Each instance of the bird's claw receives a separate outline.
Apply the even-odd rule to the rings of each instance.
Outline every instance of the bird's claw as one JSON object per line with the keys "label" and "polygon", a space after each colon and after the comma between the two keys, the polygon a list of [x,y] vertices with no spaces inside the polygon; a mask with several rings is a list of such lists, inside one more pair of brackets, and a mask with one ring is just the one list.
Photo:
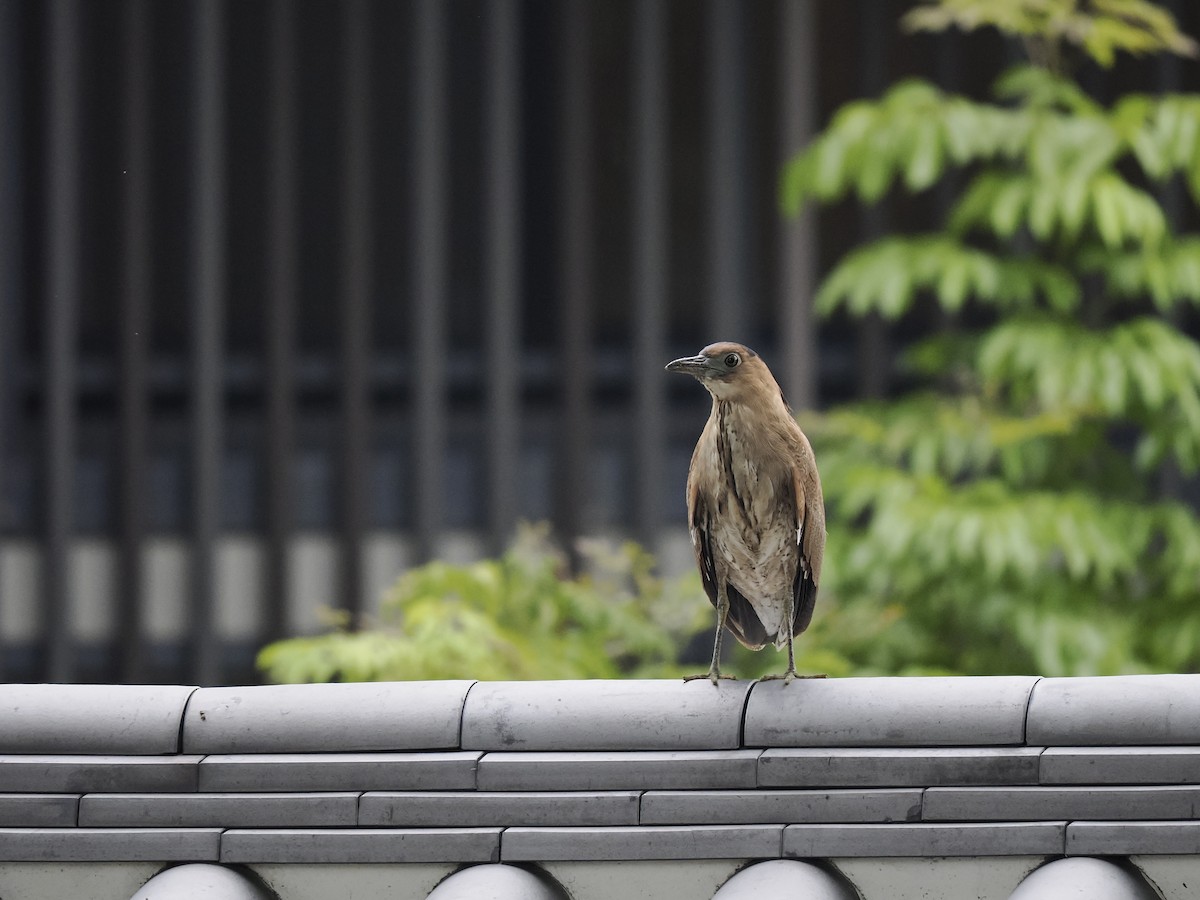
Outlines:
{"label": "bird's claw", "polygon": [[722,673],[718,671],[710,671],[694,675],[686,676],[682,679],[685,683],[696,680],[705,679],[710,680],[715,687],[721,679],[736,680],[736,676]]}
{"label": "bird's claw", "polygon": [[781,680],[785,685],[791,683],[797,676],[795,672],[790,670],[781,674],[772,673],[764,675],[760,677],[759,681],[766,681]]}
{"label": "bird's claw", "polygon": [[793,670],[789,670],[781,674],[768,674],[760,677],[758,681],[763,681],[782,680],[785,685],[797,679],[824,679],[828,676],[825,674],[798,674]]}

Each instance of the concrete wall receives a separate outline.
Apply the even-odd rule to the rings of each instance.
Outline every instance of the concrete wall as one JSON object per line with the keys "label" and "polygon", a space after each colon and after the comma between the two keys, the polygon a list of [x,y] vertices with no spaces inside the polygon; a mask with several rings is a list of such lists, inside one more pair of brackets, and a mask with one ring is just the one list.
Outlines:
{"label": "concrete wall", "polygon": [[302,900],[330,897],[456,898],[735,900],[741,897],[874,898],[1180,898],[1197,896],[1200,865],[1200,675],[1073,679],[977,678],[838,679],[782,683],[630,681],[494,683],[444,682],[209,688],[162,686],[0,685],[0,898],[80,896],[105,900],[185,897]]}

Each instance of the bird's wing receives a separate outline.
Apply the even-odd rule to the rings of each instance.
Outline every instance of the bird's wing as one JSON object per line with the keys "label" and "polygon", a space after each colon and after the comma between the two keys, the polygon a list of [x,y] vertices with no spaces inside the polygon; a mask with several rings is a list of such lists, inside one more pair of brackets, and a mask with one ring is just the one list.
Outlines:
{"label": "bird's wing", "polygon": [[[824,541],[824,523],[809,514],[808,493],[805,487],[803,474],[799,466],[793,465],[792,470],[794,495],[796,511],[796,539],[800,557],[793,588],[795,615],[793,621],[793,636],[802,633],[810,623],[815,605]],[[816,502],[821,502],[818,495]]]}
{"label": "bird's wing", "polygon": [[[716,566],[712,546],[712,522],[710,512],[701,497],[697,485],[689,483],[687,498],[690,534],[695,555],[705,591],[713,607],[717,606],[717,581]],[[766,632],[753,607],[737,588],[726,581],[726,594],[730,605],[725,625],[739,642],[753,650],[761,649],[769,641]]]}
{"label": "bird's wing", "polygon": [[704,588],[710,601],[715,607],[717,602],[717,584],[711,542],[708,511],[700,497],[698,486],[689,478],[687,493],[688,521],[691,541]]}

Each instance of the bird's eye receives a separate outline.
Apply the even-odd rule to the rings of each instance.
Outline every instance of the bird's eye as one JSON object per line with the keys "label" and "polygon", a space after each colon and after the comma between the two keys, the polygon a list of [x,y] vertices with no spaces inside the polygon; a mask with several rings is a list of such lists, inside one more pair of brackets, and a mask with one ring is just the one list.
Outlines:
{"label": "bird's eye", "polygon": [[727,368],[733,368],[739,365],[741,361],[740,356],[736,353],[729,353],[724,359],[724,363]]}

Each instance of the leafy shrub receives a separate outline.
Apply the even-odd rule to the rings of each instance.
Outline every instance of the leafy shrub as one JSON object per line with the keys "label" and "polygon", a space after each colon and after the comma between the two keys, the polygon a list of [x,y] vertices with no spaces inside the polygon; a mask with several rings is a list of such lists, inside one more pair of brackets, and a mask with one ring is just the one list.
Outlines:
{"label": "leafy shrub", "polygon": [[258,664],[272,680],[287,682],[363,681],[455,678],[490,679],[657,677],[681,675],[676,656],[690,634],[703,627],[708,612],[697,578],[667,583],[653,575],[653,558],[632,543],[614,547],[601,541],[581,542],[586,574],[567,575],[564,560],[547,539],[547,529],[525,528],[504,557],[460,566],[436,561],[405,573],[383,598],[378,621],[369,629],[353,631],[342,628],[326,635],[283,640],[261,650]]}
{"label": "leafy shrub", "polygon": [[1200,203],[1200,95],[1126,96],[1106,108],[1066,75],[1069,43],[1106,66],[1115,52],[1195,52],[1166,11],[1140,0],[1119,4],[1040,0],[1001,4],[978,0],[945,0],[913,10],[907,23],[922,28],[994,26],[1024,39],[1032,60],[999,76],[993,103],[979,103],[916,80],[899,83],[878,100],[851,102],[786,170],[782,197],[788,211],[852,196],[869,205],[894,190],[923,191],[957,168],[964,185],[939,232],[886,237],[847,254],[826,278],[816,300],[821,312],[901,318],[918,305],[940,304],[954,327],[911,348],[901,361],[923,389],[892,401],[855,404],[808,418],[829,505],[829,542],[823,598],[842,615],[893,619],[865,648],[846,648],[851,665],[895,671],[1036,672],[1058,675],[1194,669],[1200,666],[1200,524],[1193,509],[1159,490],[1166,473],[1200,468],[1200,347],[1171,321],[1181,306],[1200,304],[1200,235],[1177,235],[1155,192],[1173,179]]}

